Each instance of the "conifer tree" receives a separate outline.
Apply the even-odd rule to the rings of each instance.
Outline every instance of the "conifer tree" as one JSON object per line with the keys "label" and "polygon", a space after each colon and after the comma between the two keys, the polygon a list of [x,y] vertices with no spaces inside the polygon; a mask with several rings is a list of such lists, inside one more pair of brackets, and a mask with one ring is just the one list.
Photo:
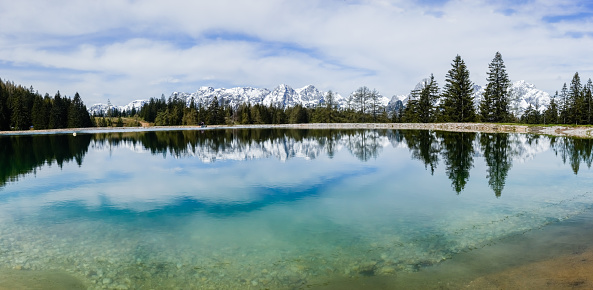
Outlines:
{"label": "conifer tree", "polygon": [[25,114],[23,104],[24,99],[22,90],[17,89],[14,94],[12,100],[12,104],[11,108],[12,113],[11,118],[11,127],[17,130],[23,130],[27,128],[27,126],[25,118]]}
{"label": "conifer tree", "polygon": [[558,106],[556,102],[556,100],[558,97],[558,91],[556,91],[555,95],[552,97],[550,103],[548,107],[545,111],[543,116],[544,120],[544,124],[557,124],[558,122]]}
{"label": "conifer tree", "polygon": [[54,97],[52,104],[52,107],[50,113],[49,125],[48,128],[51,129],[55,129],[66,128],[64,120],[67,116],[62,115],[64,110],[63,111],[64,102],[59,91],[58,91]]}
{"label": "conifer tree", "polygon": [[198,116],[197,107],[196,107],[194,98],[192,96],[189,107],[185,108],[184,107],[183,120],[183,125],[198,125]]}
{"label": "conifer tree", "polygon": [[423,81],[423,85],[419,92],[418,105],[418,118],[419,122],[426,123],[430,123],[435,121],[435,106],[438,101],[439,97],[439,90],[438,85],[434,78],[432,73],[429,78]]}
{"label": "conifer tree", "polygon": [[74,97],[70,105],[68,112],[68,128],[80,128],[89,126],[90,118],[87,121],[88,114],[79,94],[77,92]]}
{"label": "conifer tree", "polygon": [[593,82],[589,77],[587,84],[585,86],[584,91],[585,119],[587,124],[592,124],[593,104]]}
{"label": "conifer tree", "polygon": [[9,130],[10,128],[10,120],[8,103],[8,93],[5,85],[1,78],[0,81],[0,131]]}
{"label": "conifer tree", "polygon": [[568,93],[569,109],[568,117],[569,119],[569,123],[574,124],[578,124],[583,122],[581,120],[584,114],[584,101],[582,91],[582,87],[580,78],[578,72],[574,76],[571,82]]}
{"label": "conifer tree", "polygon": [[416,91],[413,91],[404,109],[401,118],[403,123],[416,123],[420,122],[418,110],[418,99],[419,97]]}
{"label": "conifer tree", "polygon": [[32,124],[35,130],[38,130],[47,129],[47,117],[50,111],[46,111],[46,107],[43,98],[40,96],[36,96],[34,100],[33,106],[32,109]]}
{"label": "conifer tree", "polygon": [[442,106],[444,121],[449,122],[470,122],[475,121],[476,117],[472,93],[473,93],[473,84],[470,79],[469,72],[464,62],[458,54],[452,63],[452,67],[447,73],[445,82],[446,82],[442,96],[443,102]]}
{"label": "conifer tree", "polygon": [[214,124],[212,125],[219,124],[223,124],[224,122],[224,116],[220,108],[220,105],[217,97],[215,96],[212,101],[209,105],[207,110],[208,112],[208,124]]}
{"label": "conifer tree", "polygon": [[335,100],[334,93],[330,90],[329,90],[326,95],[324,99],[325,100],[326,118],[325,122],[328,123],[333,123],[335,120],[334,114],[335,106]]}
{"label": "conifer tree", "polygon": [[560,97],[561,102],[560,107],[560,120],[563,124],[567,124],[568,121],[569,111],[570,106],[568,96],[568,91],[566,83],[565,82],[561,90]]}
{"label": "conifer tree", "polygon": [[489,122],[502,122],[508,120],[509,112],[509,102],[508,89],[511,84],[500,52],[497,52],[493,60],[489,65],[489,70],[487,79],[488,83],[485,90],[483,99],[480,105],[480,113],[482,121]]}

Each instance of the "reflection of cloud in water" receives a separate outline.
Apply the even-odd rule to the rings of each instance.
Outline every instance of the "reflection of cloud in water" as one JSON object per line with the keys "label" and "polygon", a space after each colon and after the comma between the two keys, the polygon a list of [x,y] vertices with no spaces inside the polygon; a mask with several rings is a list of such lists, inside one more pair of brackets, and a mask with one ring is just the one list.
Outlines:
{"label": "reflection of cloud in water", "polygon": [[[39,170],[36,178],[24,183],[10,184],[0,198],[5,200],[4,207],[9,208],[20,200],[29,207],[44,206],[67,201],[76,201],[90,208],[105,206],[104,201],[108,202],[110,207],[138,211],[149,211],[165,207],[181,200],[190,200],[203,204],[216,205],[257,203],[267,194],[274,192],[266,189],[274,188],[299,195],[303,188],[314,188],[320,184],[341,180],[338,176],[352,176],[369,168],[379,168],[371,178],[373,183],[384,183],[394,177],[389,175],[394,169],[387,156],[394,156],[391,151],[409,147],[410,138],[396,130],[374,130],[352,131],[345,130],[319,136],[315,135],[295,138],[284,133],[267,138],[240,139],[235,131],[223,139],[216,137],[195,140],[187,137],[174,145],[170,144],[175,138],[161,140],[160,147],[144,140],[141,133],[136,137],[130,138],[93,140],[85,157],[85,163],[79,168],[66,164],[63,170],[72,173],[68,176],[61,171]],[[548,137],[509,134],[509,156],[514,160],[525,161],[550,148]],[[428,147],[433,154],[441,154],[443,140],[434,137]],[[443,167],[443,156],[431,157],[437,167]],[[473,146],[476,157],[482,155],[481,148],[476,140]],[[166,136],[178,137],[180,133],[160,132]],[[409,177],[422,183],[422,177]],[[422,152],[418,151],[412,155],[422,156]],[[129,150],[142,154],[128,154]],[[352,156],[364,162],[355,161]],[[413,150],[423,150],[421,146]],[[405,159],[398,163],[405,164]],[[410,176],[402,172],[402,176]]]}
{"label": "reflection of cloud in water", "polygon": [[[67,202],[78,202],[91,210],[106,206],[121,210],[150,211],[174,205],[180,201],[216,206],[262,203],[272,195],[279,195],[283,191],[287,193],[283,198],[293,200],[300,195],[310,194],[311,189],[335,180],[340,176],[354,172],[360,173],[360,166],[352,164],[343,169],[336,169],[329,163],[322,159],[316,160],[314,165],[306,159],[295,159],[288,164],[270,159],[259,159],[249,163],[230,161],[199,165],[194,158],[169,159],[153,156],[126,154],[124,148],[112,148],[112,151],[90,152],[87,156],[89,164],[101,160],[111,168],[125,168],[125,172],[117,171],[103,171],[104,165],[84,167],[76,174],[64,179],[63,172],[56,172],[30,180],[30,183],[21,183],[16,186],[9,186],[7,190],[13,193],[4,205],[9,211],[11,206],[20,203],[26,203],[27,208],[50,206]],[[47,182],[51,185],[51,190],[46,190]],[[66,171],[75,169],[65,166]],[[52,185],[51,180],[60,180]]]}
{"label": "reflection of cloud in water", "polygon": [[550,141],[547,137],[543,137],[535,135],[519,134],[512,134],[509,139],[511,144],[513,160],[523,163],[533,159],[537,155],[544,152],[548,151],[550,148]]}

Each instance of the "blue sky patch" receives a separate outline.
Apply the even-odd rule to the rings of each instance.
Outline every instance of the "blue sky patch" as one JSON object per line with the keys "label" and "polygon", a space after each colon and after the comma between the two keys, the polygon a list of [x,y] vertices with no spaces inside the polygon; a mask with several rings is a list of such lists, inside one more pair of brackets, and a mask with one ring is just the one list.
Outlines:
{"label": "blue sky patch", "polygon": [[578,13],[562,15],[557,15],[545,16],[542,20],[547,23],[571,22],[588,21],[592,21],[593,19],[593,12],[580,12]]}

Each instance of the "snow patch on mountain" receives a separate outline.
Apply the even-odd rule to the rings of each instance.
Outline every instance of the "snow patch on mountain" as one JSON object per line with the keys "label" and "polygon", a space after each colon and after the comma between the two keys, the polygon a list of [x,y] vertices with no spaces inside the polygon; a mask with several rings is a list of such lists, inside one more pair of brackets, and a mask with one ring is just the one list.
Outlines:
{"label": "snow patch on mountain", "polygon": [[[284,108],[300,105],[311,108],[325,105],[328,93],[319,90],[312,85],[294,89],[284,83],[271,90],[264,88],[240,87],[228,88],[201,87],[194,93],[174,92],[169,96],[173,98],[181,98],[189,106],[192,100],[197,104],[207,106],[216,98],[221,105],[227,105],[235,108],[242,104],[273,106]],[[549,94],[536,88],[534,85],[523,80],[512,83],[509,89],[509,105],[511,113],[520,117],[530,105],[542,112],[549,106],[550,100]],[[389,98],[379,94],[378,99],[378,104],[386,108],[388,112],[393,112],[406,105],[410,98],[410,94],[406,95],[395,95]],[[350,103],[352,95],[346,99],[341,94],[333,92],[333,105],[342,109],[356,104]],[[134,108],[138,111],[148,100],[136,100],[124,106],[110,106],[120,111],[130,111]],[[478,109],[486,88],[476,84],[473,89],[474,105]],[[92,114],[105,114],[110,109],[109,105],[100,103],[90,106],[88,110]],[[427,80],[423,80],[416,85],[414,89],[421,89]]]}
{"label": "snow patch on mountain", "polygon": [[[543,112],[549,106],[551,98],[549,94],[536,88],[533,84],[528,83],[524,80],[520,80],[512,83],[508,90],[509,96],[509,109],[511,113],[518,117],[522,116],[525,111],[530,105],[534,108],[537,108],[538,111]],[[478,109],[486,88],[475,84],[473,94],[475,107]]]}

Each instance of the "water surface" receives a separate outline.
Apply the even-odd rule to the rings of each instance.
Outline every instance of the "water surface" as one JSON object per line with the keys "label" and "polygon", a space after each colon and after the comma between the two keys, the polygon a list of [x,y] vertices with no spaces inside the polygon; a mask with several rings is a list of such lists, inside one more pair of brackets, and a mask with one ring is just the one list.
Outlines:
{"label": "water surface", "polygon": [[0,137],[0,264],[3,268],[40,271],[57,270],[69,272],[91,288],[134,289],[177,288],[188,289],[255,289],[302,288],[329,285],[343,279],[391,278],[428,269],[462,257],[473,250],[492,247],[535,230],[542,231],[573,222],[591,213],[592,140],[513,134],[462,133],[404,130],[325,130],[225,129],[140,132],[124,132]]}

